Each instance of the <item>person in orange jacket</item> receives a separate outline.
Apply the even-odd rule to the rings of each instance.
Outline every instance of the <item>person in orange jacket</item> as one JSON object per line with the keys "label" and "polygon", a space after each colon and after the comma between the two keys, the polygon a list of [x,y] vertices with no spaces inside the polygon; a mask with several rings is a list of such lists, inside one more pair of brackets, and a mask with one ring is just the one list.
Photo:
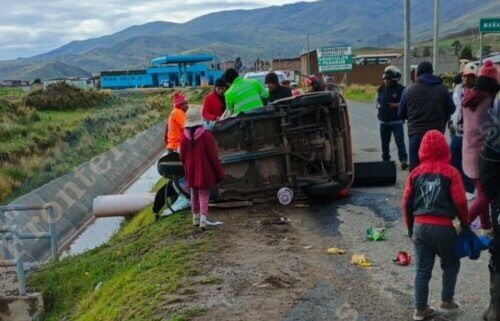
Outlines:
{"label": "person in orange jacket", "polygon": [[169,152],[174,152],[178,151],[179,146],[183,131],[184,127],[185,119],[185,115],[188,108],[188,104],[184,97],[179,92],[175,92],[173,96],[173,108],[168,119],[167,126],[165,133],[165,139],[166,147]]}

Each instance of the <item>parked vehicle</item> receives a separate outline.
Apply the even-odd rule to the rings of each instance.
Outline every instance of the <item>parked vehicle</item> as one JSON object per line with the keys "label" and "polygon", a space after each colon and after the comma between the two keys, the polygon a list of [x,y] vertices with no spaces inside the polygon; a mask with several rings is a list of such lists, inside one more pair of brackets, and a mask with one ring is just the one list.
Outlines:
{"label": "parked vehicle", "polygon": [[[348,110],[344,97],[326,92],[318,92],[279,100],[268,106],[250,111],[239,116],[219,121],[213,129],[213,136],[216,142],[218,154],[227,176],[226,180],[212,191],[211,201],[220,204],[237,201],[245,201],[245,205],[276,200],[279,190],[286,187],[293,191],[293,199],[309,197],[333,197],[346,194],[353,181],[354,171]],[[182,183],[183,167],[176,153],[161,158],[158,163],[158,172],[169,179],[170,185],[166,187],[156,196],[169,198],[174,201],[177,194],[182,193],[187,195],[188,191]]]}
{"label": "parked vehicle", "polygon": [[166,88],[170,87],[170,83],[169,80],[162,80],[160,83],[160,87],[165,88]]}
{"label": "parked vehicle", "polygon": [[[260,72],[249,72],[244,75],[244,79],[255,79],[262,83],[264,86],[265,84],[265,76],[270,72],[268,71],[262,71]],[[277,75],[280,83],[284,80],[288,79],[285,73],[281,71],[274,71]]]}

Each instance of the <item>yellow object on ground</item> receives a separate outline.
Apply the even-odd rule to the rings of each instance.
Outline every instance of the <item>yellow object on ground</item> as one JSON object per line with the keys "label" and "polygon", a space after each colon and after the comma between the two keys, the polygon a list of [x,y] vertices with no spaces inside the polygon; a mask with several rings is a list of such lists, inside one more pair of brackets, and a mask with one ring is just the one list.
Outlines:
{"label": "yellow object on ground", "polygon": [[327,251],[328,254],[333,254],[340,255],[338,254],[343,254],[347,251],[338,248],[332,247],[334,248],[328,248]]}
{"label": "yellow object on ground", "polygon": [[353,254],[351,261],[352,264],[358,265],[358,266],[367,268],[372,266],[372,263],[366,258],[364,254]]}

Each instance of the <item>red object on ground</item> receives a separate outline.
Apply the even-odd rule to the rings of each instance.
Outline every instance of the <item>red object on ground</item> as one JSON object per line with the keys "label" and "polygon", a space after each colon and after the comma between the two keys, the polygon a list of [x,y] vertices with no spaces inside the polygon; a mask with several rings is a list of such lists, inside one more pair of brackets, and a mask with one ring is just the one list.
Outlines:
{"label": "red object on ground", "polygon": [[393,261],[397,264],[403,266],[407,266],[411,264],[411,255],[406,252],[402,251],[399,251],[397,255],[395,260]]}

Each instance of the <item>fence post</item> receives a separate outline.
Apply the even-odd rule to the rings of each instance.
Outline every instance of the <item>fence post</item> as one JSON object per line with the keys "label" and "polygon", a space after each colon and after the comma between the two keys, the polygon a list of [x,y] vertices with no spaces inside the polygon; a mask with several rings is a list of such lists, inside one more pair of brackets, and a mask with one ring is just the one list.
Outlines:
{"label": "fence post", "polygon": [[[2,242],[3,254],[5,260],[11,259],[10,253],[9,251],[7,239],[6,234],[3,234],[1,238]],[[0,225],[3,225],[5,228],[6,226],[5,213],[1,208],[0,211]]]}
{"label": "fence post", "polygon": [[49,215],[49,228],[50,236],[51,252],[52,260],[56,260],[57,258],[57,247],[56,234],[55,225],[54,214],[54,210],[52,206],[50,206]]}
{"label": "fence post", "polygon": [[19,293],[20,296],[25,296],[26,294],[25,277],[24,272],[24,268],[22,259],[21,242],[17,229],[17,225],[13,225],[11,228],[13,238],[14,252],[14,256],[15,258],[18,277]]}

